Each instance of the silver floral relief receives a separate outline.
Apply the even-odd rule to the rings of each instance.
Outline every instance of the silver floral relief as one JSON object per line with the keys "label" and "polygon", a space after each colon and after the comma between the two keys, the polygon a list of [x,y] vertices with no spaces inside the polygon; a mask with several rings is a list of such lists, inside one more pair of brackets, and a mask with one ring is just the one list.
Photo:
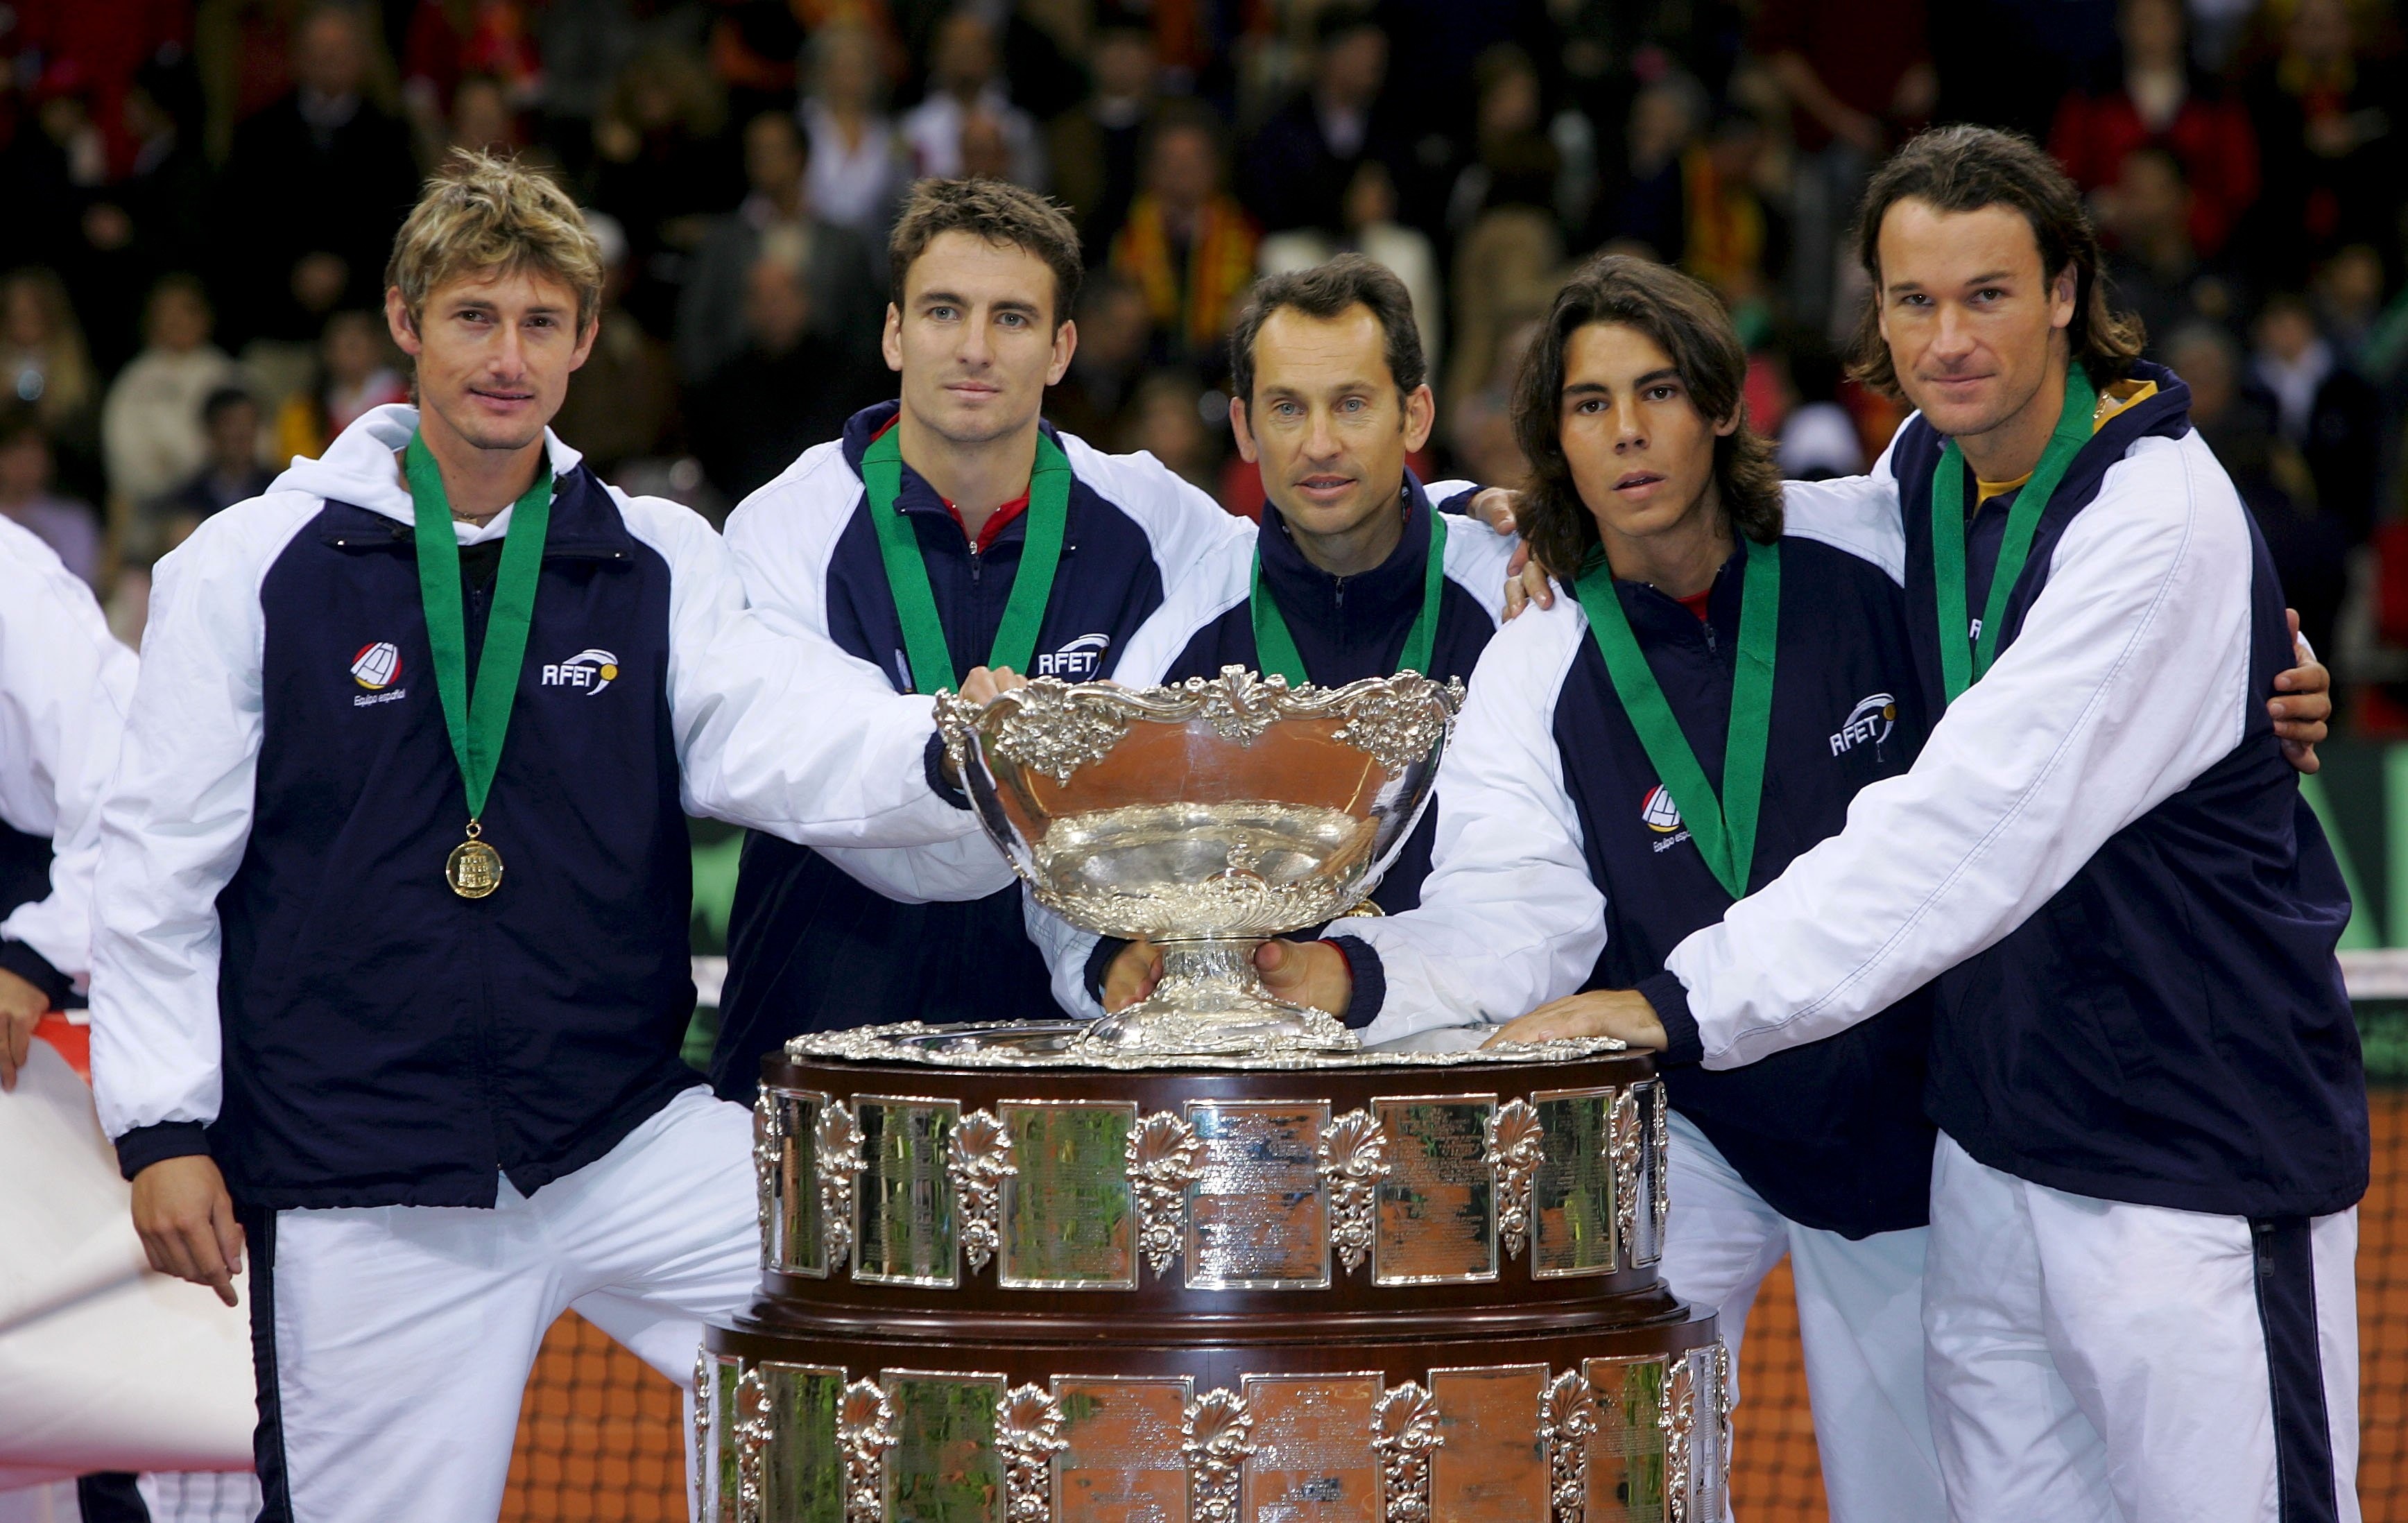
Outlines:
{"label": "silver floral relief", "polygon": [[1386,1389],[1375,1406],[1373,1447],[1382,1459],[1383,1523],[1426,1523],[1430,1516],[1430,1455],[1444,1443],[1439,1429],[1439,1408],[1433,1394],[1416,1382]]}
{"label": "silver floral relief", "polygon": [[1054,1456],[1068,1448],[1064,1413],[1052,1396],[1038,1385],[1025,1384],[1007,1392],[996,1413],[996,1444],[1006,1466],[1006,1523],[1050,1523],[1052,1513],[1052,1464]]}
{"label": "silver floral relief", "polygon": [[765,1459],[771,1434],[771,1407],[766,1384],[757,1367],[743,1371],[737,1384],[733,1429],[738,1457],[738,1490],[736,1513],[738,1523],[762,1523],[765,1490]]}
{"label": "silver floral relief", "polygon": [[1586,1501],[1586,1467],[1589,1438],[1597,1431],[1598,1415],[1595,1393],[1584,1372],[1577,1368],[1556,1374],[1546,1389],[1542,1400],[1541,1438],[1547,1444],[1550,1459],[1550,1509],[1552,1523],[1584,1523]]}
{"label": "silver floral relief", "polygon": [[1252,1437],[1254,1419],[1241,1395],[1226,1388],[1215,1388],[1190,1401],[1182,1414],[1181,1452],[1189,1474],[1191,1523],[1239,1523],[1240,1476],[1245,1460],[1257,1450]]}
{"label": "silver floral relief", "polygon": [[1694,1433],[1698,1415],[1695,1367],[1689,1358],[1683,1357],[1670,1359],[1663,1401],[1657,1418],[1665,1442],[1665,1487],[1667,1501],[1667,1523],[1718,1523],[1718,1519],[1693,1519],[1691,1516]]}
{"label": "silver floral relief", "polygon": [[1085,701],[1074,688],[1030,686],[1026,697],[998,722],[994,742],[997,754],[1065,783],[1081,768],[1105,758],[1126,733],[1133,717],[1111,705]]}
{"label": "silver floral relief", "polygon": [[1010,1141],[1008,1129],[993,1113],[982,1110],[964,1113],[952,1130],[948,1142],[947,1171],[956,1194],[958,1232],[972,1272],[984,1269],[1000,1243],[1000,1191],[1003,1181],[1018,1172],[1010,1156]]}
{"label": "silver floral relief", "polygon": [[864,1138],[858,1120],[848,1106],[833,1101],[820,1108],[814,1137],[814,1171],[827,1268],[831,1275],[849,1259],[853,1244],[853,1205],[857,1176],[867,1167],[862,1153]]}
{"label": "silver floral relief", "polygon": [[754,1138],[753,1159],[756,1176],[757,1222],[761,1243],[761,1268],[771,1267],[771,1226],[776,1204],[784,1138],[780,1110],[767,1085],[760,1085],[754,1108]]}
{"label": "silver floral relief", "polygon": [[952,1068],[999,1069],[1082,1068],[1125,1071],[1193,1070],[1254,1072],[1340,1070],[1482,1067],[1498,1064],[1560,1063],[1626,1051],[1627,1044],[1614,1038],[1593,1037],[1437,1052],[1350,1051],[1122,1054],[1070,1047],[1059,1035],[1081,1023],[1029,1023],[1035,1029],[1026,1033],[981,1023],[939,1025],[913,1021],[798,1036],[786,1043],[785,1055],[797,1060],[834,1059],[851,1062],[895,1062]]}
{"label": "silver floral relief", "polygon": [[1637,1263],[1638,1241],[1638,1213],[1641,1185],[1642,1126],[1635,1088],[1622,1088],[1615,1093],[1609,1119],[1607,1151],[1612,1171],[1617,1237],[1625,1262]]}
{"label": "silver floral relief", "polygon": [[1507,1257],[1519,1257],[1529,1234],[1532,1183],[1542,1156],[1543,1132],[1536,1108],[1525,1099],[1514,1099],[1502,1103],[1488,1119],[1485,1157],[1496,1181],[1499,1231]]}
{"label": "silver floral relief", "polygon": [[698,1519],[710,1519],[714,1516],[710,1507],[711,1449],[713,1392],[716,1360],[707,1348],[697,1348],[692,1414],[694,1516]]}
{"label": "silver floral relief", "polygon": [[848,1384],[839,1401],[838,1436],[845,1470],[844,1523],[883,1523],[882,1469],[885,1452],[895,1444],[893,1406],[883,1390],[873,1381],[865,1377]]}
{"label": "silver floral relief", "polygon": [[1440,712],[1421,695],[1388,690],[1365,696],[1347,708],[1347,720],[1336,738],[1372,757],[1392,778],[1428,757],[1450,730],[1452,714],[1460,711],[1466,692],[1460,679],[1451,679],[1446,685],[1446,711]]}
{"label": "silver floral relief", "polygon": [[1205,1150],[1189,1121],[1173,1112],[1157,1112],[1143,1116],[1130,1131],[1125,1149],[1125,1170],[1137,1208],[1137,1245],[1156,1278],[1164,1277],[1182,1248],[1186,1190],[1203,1177]]}
{"label": "silver floral relief", "polygon": [[1330,1242],[1346,1272],[1358,1270],[1369,1253],[1376,1228],[1377,1187],[1389,1171],[1387,1139],[1377,1118],[1366,1108],[1337,1115],[1319,1138],[1317,1169],[1327,1187]]}

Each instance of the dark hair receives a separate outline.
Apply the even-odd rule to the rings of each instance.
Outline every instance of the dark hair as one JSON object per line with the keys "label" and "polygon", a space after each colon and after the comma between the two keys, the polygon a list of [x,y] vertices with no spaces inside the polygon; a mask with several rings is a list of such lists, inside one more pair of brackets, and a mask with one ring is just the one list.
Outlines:
{"label": "dark hair", "polygon": [[1771,445],[1747,424],[1743,393],[1748,359],[1727,310],[1710,288],[1673,268],[1628,254],[1600,254],[1582,266],[1558,293],[1523,363],[1513,392],[1512,415],[1515,437],[1532,470],[1518,514],[1523,536],[1541,563],[1558,575],[1575,575],[1600,541],[1595,517],[1578,493],[1559,435],[1567,351],[1573,334],[1593,323],[1620,323],[1644,334],[1667,352],[1698,411],[1712,424],[1736,417],[1738,427],[1714,440],[1713,480],[1734,532],[1766,544],[1780,538],[1783,522],[1781,484]]}
{"label": "dark hair", "polygon": [[238,406],[258,407],[257,401],[247,389],[238,385],[222,385],[210,391],[202,403],[200,416],[205,425],[213,425],[222,412]]}
{"label": "dark hair", "polygon": [[1314,19],[1312,30],[1315,46],[1326,47],[1356,31],[1372,28],[1385,34],[1373,7],[1359,0],[1334,0],[1321,7]]}
{"label": "dark hair", "polygon": [[1073,223],[1061,208],[1048,198],[1010,182],[983,178],[923,180],[914,184],[892,232],[889,247],[893,301],[902,306],[909,269],[934,239],[947,232],[967,232],[994,244],[1015,246],[1045,262],[1054,277],[1054,326],[1069,319],[1083,272],[1081,242]]}
{"label": "dark hair", "polygon": [[11,449],[29,438],[46,445],[50,443],[50,436],[38,414],[32,407],[11,407],[0,410],[0,450]]}
{"label": "dark hair", "polygon": [[1902,395],[1887,347],[1880,333],[1879,232],[1887,211],[1904,198],[1921,199],[1942,212],[1961,213],[2004,205],[2021,212],[2033,231],[2044,277],[2053,282],[2070,265],[2076,276],[2074,309],[2067,336],[2071,355],[2082,362],[2095,385],[2123,379],[2142,352],[2145,333],[2139,318],[2112,309],[2098,237],[2078,189],[2055,161],[2027,136],[1997,129],[1962,124],[1928,130],[1904,145],[1875,173],[1865,194],[1856,230],[1857,256],[1872,286],[1853,343],[1852,370],[1865,383],[1893,397]]}
{"label": "dark hair", "polygon": [[1260,329],[1271,313],[1286,308],[1316,319],[1334,319],[1358,304],[1369,309],[1383,331],[1385,362],[1400,394],[1410,394],[1426,381],[1426,364],[1410,295],[1400,279],[1386,266],[1360,253],[1348,251],[1310,268],[1264,278],[1256,282],[1233,328],[1230,342],[1234,395],[1251,409],[1255,376],[1254,347]]}

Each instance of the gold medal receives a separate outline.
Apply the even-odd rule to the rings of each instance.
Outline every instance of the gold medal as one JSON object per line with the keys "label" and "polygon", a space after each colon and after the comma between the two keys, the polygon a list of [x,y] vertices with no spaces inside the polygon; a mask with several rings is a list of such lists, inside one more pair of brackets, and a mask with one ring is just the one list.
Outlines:
{"label": "gold medal", "polygon": [[451,852],[446,864],[446,878],[452,890],[463,898],[479,899],[489,896],[497,889],[504,869],[498,851],[481,840],[480,823],[472,819],[467,826],[467,839]]}

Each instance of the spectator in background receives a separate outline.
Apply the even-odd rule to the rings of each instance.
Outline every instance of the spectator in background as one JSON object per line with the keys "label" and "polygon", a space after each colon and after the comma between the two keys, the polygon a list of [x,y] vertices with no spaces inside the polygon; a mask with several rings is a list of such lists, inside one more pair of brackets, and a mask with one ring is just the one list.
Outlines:
{"label": "spectator in background", "polygon": [[179,485],[202,466],[208,453],[201,423],[201,405],[210,393],[237,381],[234,362],[210,342],[214,317],[200,281],[188,274],[165,276],[151,292],[145,314],[146,348],[122,371],[108,390],[100,423],[113,524],[127,524],[135,507]]}
{"label": "spectator in background", "polygon": [[52,494],[52,459],[48,438],[38,419],[27,409],[0,413],[0,512],[49,544],[71,572],[97,589],[103,560],[100,524],[89,505]]}
{"label": "spectator in background", "polygon": [[210,393],[202,405],[201,418],[208,456],[202,468],[177,489],[144,505],[134,553],[143,560],[152,560],[179,545],[202,521],[231,506],[265,493],[277,472],[260,461],[259,443],[263,421],[261,407],[249,392],[238,386],[223,386]]}
{"label": "spectator in background", "polygon": [[1016,174],[1020,165],[1013,149],[1010,130],[1005,120],[982,106],[974,108],[962,121],[959,137],[958,172],[963,178],[982,178],[1026,185]]}
{"label": "spectator in background", "polygon": [[1766,0],[1756,15],[1751,47],[1766,60],[1790,108],[1794,146],[1789,283],[1791,319],[1799,326],[1838,338],[1856,314],[1837,309],[1842,266],[1840,250],[1870,172],[1885,150],[1928,120],[1937,97],[1937,78],[1929,54],[1926,6],[1919,0]]}
{"label": "spectator in background", "polygon": [[2342,363],[2382,388],[2391,381],[2389,357],[2379,352],[2378,331],[2383,324],[2386,280],[2382,257],[2372,246],[2361,243],[2345,246],[2315,269],[2311,288],[2319,327],[2333,344]]}
{"label": "spectator in background", "polygon": [[32,409],[56,449],[97,470],[100,398],[98,386],[80,327],[63,281],[49,268],[22,268],[0,278],[0,409],[12,406]]}
{"label": "spectator in background", "polygon": [[691,394],[687,412],[692,447],[710,482],[731,501],[738,501],[785,469],[809,446],[836,437],[861,401],[828,382],[841,368],[841,358],[829,340],[812,331],[810,296],[799,269],[773,253],[765,253],[748,271],[746,310],[751,338],[748,348]]}
{"label": "spectator in background", "polygon": [[580,452],[597,474],[634,492],[621,477],[630,462],[653,459],[669,453],[680,430],[677,368],[668,346],[643,330],[620,306],[628,283],[628,239],[616,220],[606,213],[588,210],[585,215],[605,271],[597,331],[586,362],[572,374],[565,400],[552,425],[560,438]]}
{"label": "spectator in background", "polygon": [[1396,189],[1386,165],[1375,158],[1361,162],[1346,190],[1341,219],[1344,233],[1335,237],[1314,228],[1296,229],[1264,237],[1258,257],[1259,273],[1265,277],[1312,267],[1346,251],[1358,251],[1387,267],[1400,279],[1410,295],[1426,364],[1434,374],[1441,368],[1444,305],[1435,251],[1427,236],[1399,222]]}
{"label": "spectator in background", "polygon": [[106,145],[88,101],[88,81],[70,61],[58,61],[41,68],[29,92],[34,110],[0,151],[0,202],[8,211],[0,222],[0,259],[68,268],[84,245],[79,220],[87,195],[107,179]]}
{"label": "spectator in background", "polygon": [[1027,114],[1013,106],[999,66],[999,56],[993,27],[980,12],[964,7],[950,14],[939,23],[931,45],[927,96],[902,119],[901,133],[918,176],[953,178],[965,173],[961,154],[964,125],[975,112],[992,117],[1009,145],[1011,182],[1041,190],[1046,182],[1045,160],[1037,126]]}
{"label": "spectator in background", "polygon": [[416,197],[418,175],[408,129],[365,94],[371,44],[363,11],[330,5],[308,13],[295,34],[292,56],[296,88],[237,127],[224,179],[223,216],[216,235],[224,266],[225,291],[241,296],[238,340],[258,338],[290,341],[314,339],[328,314],[342,307],[371,307],[381,301],[383,266],[394,230]]}
{"label": "spectator in background", "polygon": [[[2116,188],[2133,153],[2144,146],[2172,154],[2189,188],[2186,216],[2188,242],[2199,258],[2217,255],[2259,190],[2256,139],[2246,110],[2190,62],[2182,0],[2122,0],[2118,14],[2120,72],[2106,89],[2068,94],[2058,108],[2047,146],[2086,194]],[[2110,215],[2108,197],[2098,202],[2102,215]]]}
{"label": "spectator in background", "polygon": [[1789,356],[1788,381],[1795,402],[1779,427],[1776,462],[1784,480],[1817,481],[1861,474],[1867,467],[1867,456],[1855,420],[1839,398],[1844,373],[1838,357],[1810,336]]}
{"label": "spectator in background", "polygon": [[2246,380],[2247,390],[2273,417],[2276,434],[2304,459],[2319,509],[2338,520],[2353,543],[2364,539],[2372,525],[2382,424],[2380,399],[2370,382],[2342,366],[2329,342],[2318,332],[2313,309],[2302,296],[2281,292],[2268,301],[2253,325],[2254,349]]}
{"label": "spectator in background", "polygon": [[1745,111],[1725,111],[1704,142],[1693,142],[1683,153],[1681,173],[1683,229],[1681,265],[1685,271],[1714,290],[1729,309],[1742,343],[1752,348],[1762,341],[1771,324],[1765,266],[1769,243],[1769,217],[1756,187],[1764,136],[1759,122]]}
{"label": "spectator in background", "polygon": [[2298,0],[2282,33],[2282,50],[2260,65],[2246,89],[2264,170],[2264,192],[2253,213],[2257,242],[2256,261],[2269,279],[2287,284],[2301,283],[2311,265],[2343,243],[2388,237],[2402,194],[2402,113],[2408,87],[2395,65],[2378,58],[2358,35],[2344,0]]}
{"label": "spectator in background", "polygon": [[748,347],[754,332],[747,311],[752,271],[767,252],[805,274],[814,327],[844,359],[843,372],[828,377],[828,384],[846,396],[861,396],[865,405],[886,388],[878,346],[885,302],[871,253],[859,234],[818,218],[808,195],[809,144],[789,114],[765,111],[746,123],[743,137],[744,166],[751,192],[737,210],[710,221],[688,270],[678,310],[675,338],[679,375],[687,385],[700,384]]}
{"label": "spectator in background", "polygon": [[1404,160],[1391,122],[1380,107],[1388,66],[1389,39],[1369,10],[1348,0],[1333,0],[1316,14],[1312,85],[1263,124],[1247,149],[1241,186],[1246,205],[1270,232],[1315,225],[1335,234],[1345,190],[1367,156],[1383,159],[1395,174]]}
{"label": "spectator in background", "polygon": [[208,223],[216,180],[202,141],[203,103],[197,75],[189,63],[156,56],[136,73],[123,106],[124,129],[134,148],[129,174],[110,190],[110,198],[128,217],[128,243],[141,254],[151,275],[172,269],[203,267],[208,256]]}
{"label": "spectator in background", "polygon": [[629,237],[632,277],[625,303],[630,313],[656,336],[672,333],[675,304],[688,257],[698,245],[710,217],[739,204],[745,193],[741,156],[725,138],[724,103],[717,83],[693,50],[658,43],[637,53],[623,71],[595,126],[595,207],[618,219]]}
{"label": "spectator in background", "polygon": [[1527,51],[1513,44],[1501,44],[1485,50],[1474,64],[1473,76],[1477,98],[1474,122],[1474,159],[1457,174],[1448,200],[1447,223],[1459,235],[1484,211],[1498,206],[1524,206],[1555,213],[1562,156],[1548,131],[1542,108],[1542,82]]}
{"label": "spectator in background", "polygon": [[409,387],[394,366],[385,317],[380,313],[354,309],[333,313],[321,336],[317,368],[310,386],[286,399],[276,419],[273,456],[280,460],[316,459],[346,427],[374,407],[408,400]]}
{"label": "spectator in background", "polygon": [[542,84],[542,68],[535,32],[524,4],[512,0],[394,0],[408,8],[407,34],[400,51],[404,109],[427,146],[429,162],[440,162],[442,147],[458,143],[461,94],[473,79],[493,94],[507,116],[532,103]]}
{"label": "spectator in background", "polygon": [[2234,302],[2229,281],[2205,269],[2192,237],[2194,193],[2176,156],[2164,147],[2143,145],[2127,155],[2114,185],[2096,198],[2100,224],[2110,250],[2105,268],[2117,304],[2142,319],[2154,354],[2162,339],[2187,320],[2200,315],[2222,321],[2232,316]]}
{"label": "spectator in background", "polygon": [[1054,194],[1073,213],[1089,266],[1101,265],[1138,192],[1140,145],[1156,98],[1156,56],[1152,33],[1134,26],[1112,23],[1098,30],[1088,51],[1095,89],[1084,104],[1057,117],[1047,129]]}
{"label": "spectator in background", "polygon": [[1205,391],[1194,373],[1180,367],[1155,369],[1142,377],[1123,422],[1118,438],[1111,447],[1122,453],[1148,452],[1181,478],[1209,495],[1218,487],[1222,454],[1213,433],[1208,430],[1202,412]]}
{"label": "spectator in background", "polygon": [[1044,414],[1058,428],[1105,449],[1120,434],[1119,421],[1146,368],[1152,328],[1144,294],[1133,281],[1107,268],[1083,280],[1075,309],[1078,341],[1065,378],[1045,393]]}
{"label": "spectator in background", "polygon": [[2288,605],[2300,612],[2301,632],[2328,660],[2337,648],[2333,630],[2347,586],[2347,557],[2355,539],[2337,514],[2319,510],[2315,486],[2297,451],[2277,434],[2272,411],[2243,390],[2243,363],[2238,345],[2222,326],[2194,320],[2166,333],[2159,345],[2169,366],[2190,386],[2190,418],[2259,525]]}
{"label": "spectator in background", "polygon": [[1235,307],[1254,278],[1259,236],[1246,209],[1222,189],[1221,131],[1216,119],[1201,107],[1188,106],[1162,112],[1148,136],[1143,186],[1109,256],[1111,267],[1142,291],[1154,329],[1153,352],[1164,362],[1190,362],[1218,374],[1221,345]]}
{"label": "spectator in background", "polygon": [[1625,138],[1626,155],[1619,175],[1610,181],[1598,203],[1599,223],[1593,231],[1593,241],[1612,240],[1640,245],[1649,256],[1664,263],[1680,263],[1685,251],[1686,223],[1683,172],[1686,152],[1700,130],[1709,103],[1700,85],[1687,74],[1671,73],[1642,86],[1633,97]]}
{"label": "spectator in background", "polygon": [[821,218],[861,234],[882,266],[885,236],[910,173],[908,154],[883,106],[885,80],[877,36],[860,22],[838,21],[821,27],[809,41],[811,85],[797,112],[810,142],[808,192],[810,203]]}
{"label": "spectator in background", "polygon": [[519,118],[503,82],[494,76],[479,74],[462,78],[452,95],[452,108],[439,144],[429,159],[438,163],[452,149],[504,154],[515,153],[524,146]]}

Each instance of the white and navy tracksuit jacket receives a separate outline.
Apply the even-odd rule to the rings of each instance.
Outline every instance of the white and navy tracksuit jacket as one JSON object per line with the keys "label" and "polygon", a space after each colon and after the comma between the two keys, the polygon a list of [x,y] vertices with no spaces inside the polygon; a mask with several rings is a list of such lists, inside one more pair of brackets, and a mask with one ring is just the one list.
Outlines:
{"label": "white and navy tracksuit jacket", "polygon": [[[1501,620],[1508,562],[1518,542],[1459,512],[1479,489],[1460,480],[1425,485],[1407,471],[1401,494],[1406,521],[1398,544],[1380,566],[1356,575],[1338,577],[1314,566],[1297,546],[1277,508],[1266,503],[1257,531],[1222,545],[1128,643],[1117,678],[1137,686],[1215,677],[1225,666],[1259,669],[1251,600],[1255,555],[1313,683],[1326,687],[1393,673],[1424,603],[1430,512],[1449,511],[1439,619],[1427,677],[1468,679]],[[1029,936],[1047,953],[1056,999],[1075,1015],[1098,1015],[1100,980],[1125,942],[1079,931],[1030,901],[1026,909]],[[1426,812],[1372,895],[1383,912],[1400,912],[1418,903],[1436,825],[1434,810]]]}
{"label": "white and navy tracksuit jacket", "polygon": [[[1003,856],[982,837],[933,851],[812,851],[758,834],[746,842],[729,928],[729,963],[711,1079],[723,1097],[750,1098],[762,1055],[801,1032],[910,1019],[948,1021],[1035,1015],[1050,1010],[1045,965],[1024,933],[1017,884]],[[1181,579],[1224,546],[1251,539],[1251,528],[1146,454],[1109,455],[1045,425],[1072,467],[1065,542],[1028,675],[1082,681],[1116,676],[1128,640]],[[773,626],[820,636],[882,670],[898,693],[914,687],[859,467],[867,445],[897,416],[898,403],[882,403],[853,417],[840,439],[813,448],[732,514],[726,532],[754,612]],[[983,549],[972,546],[944,500],[907,464],[896,507],[914,526],[949,648],[964,667],[985,661],[1010,594],[1025,532],[1025,515],[1014,516]],[[939,787],[934,748],[925,769]]]}
{"label": "white and navy tracksuit jacket", "polygon": [[[1582,989],[1656,986],[1669,950],[1732,903],[1682,825],[1615,691],[1578,600],[1562,596],[1552,610],[1528,609],[1488,645],[1438,783],[1436,858],[1418,912],[1347,923],[1330,939],[1347,952],[1356,978],[1348,1021],[1379,1041],[1473,1017],[1499,1023]],[[1837,1037],[1747,1068],[1715,1072],[1674,1060],[1664,1065],[1669,1095],[1767,1203],[1793,1222],[1857,1239],[1925,1222],[1933,1132],[1918,1111],[1928,1002],[1911,992],[1888,1012]],[[1926,728],[1900,592],[1885,569],[1835,546],[1795,535],[1785,538],[1771,726],[1752,882],[1770,882],[1798,855],[1842,829],[1857,791],[1908,769]],[[1747,556],[1737,552],[1716,576],[1704,622],[1677,601],[1640,582],[1614,584],[1628,621],[1701,767],[1720,784]]]}
{"label": "white and navy tracksuit jacket", "polygon": [[115,760],[135,680],[135,654],[112,637],[89,588],[64,567],[50,548],[17,524],[0,518],[0,968],[36,986],[58,1009],[90,970],[92,883],[99,861],[99,805]]}
{"label": "white and navy tracksuit jacket", "polygon": [[[599,1157],[695,1079],[678,1058],[690,1011],[688,809],[811,840],[867,844],[946,841],[962,833],[961,812],[929,792],[919,763],[931,731],[927,699],[898,699],[868,667],[757,625],[718,536],[688,509],[609,489],[552,438],[555,492],[523,671],[483,824],[509,875],[491,899],[458,898],[442,869],[466,823],[463,791],[432,670],[413,549],[412,507],[394,457],[414,430],[415,409],[394,405],[366,413],[318,462],[297,461],[265,495],[215,516],[159,565],[132,716],[103,815],[93,1003],[95,1097],[127,1177],[161,1158],[207,1152],[241,1208],[494,1204],[501,1174],[526,1195]],[[480,529],[459,524],[473,672],[509,510]]]}

